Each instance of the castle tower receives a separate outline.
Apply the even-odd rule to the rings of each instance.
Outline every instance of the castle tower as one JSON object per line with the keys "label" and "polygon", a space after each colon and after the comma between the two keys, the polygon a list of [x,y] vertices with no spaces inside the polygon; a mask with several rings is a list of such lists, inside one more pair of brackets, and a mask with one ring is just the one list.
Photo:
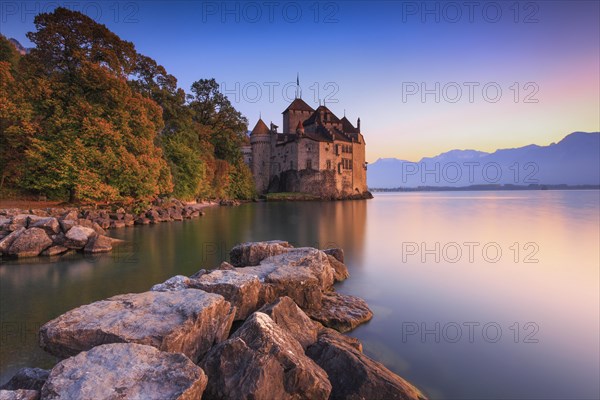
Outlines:
{"label": "castle tower", "polygon": [[271,136],[269,127],[265,124],[263,120],[260,118],[250,134],[250,141],[252,152],[252,163],[251,168],[255,182],[257,192],[261,194],[266,192],[268,188],[270,177],[271,145]]}
{"label": "castle tower", "polygon": [[300,98],[297,98],[282,112],[283,116],[283,133],[293,133],[295,128],[298,124],[298,122],[302,122],[309,118],[315,110]]}

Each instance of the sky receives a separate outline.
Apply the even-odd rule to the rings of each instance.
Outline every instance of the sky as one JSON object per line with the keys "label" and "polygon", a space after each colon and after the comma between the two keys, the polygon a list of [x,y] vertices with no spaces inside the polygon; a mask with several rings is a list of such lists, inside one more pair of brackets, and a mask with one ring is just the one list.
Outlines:
{"label": "sky", "polygon": [[535,144],[548,145],[575,131],[600,131],[600,1],[271,1],[230,2],[214,1],[10,1],[0,0],[0,32],[31,48],[25,32],[34,30],[34,16],[40,12],[50,12],[58,5],[82,12],[108,27],[123,39],[133,42],[139,52],[153,58],[178,78],[179,86],[188,91],[193,81],[203,78],[215,78],[234,106],[248,118],[251,130],[259,116],[282,127],[282,112],[293,99],[298,76],[304,100],[314,108],[324,102],[339,118],[345,114],[354,123],[359,116],[367,145],[367,161],[390,157],[414,161],[453,149],[472,149],[484,151]]}

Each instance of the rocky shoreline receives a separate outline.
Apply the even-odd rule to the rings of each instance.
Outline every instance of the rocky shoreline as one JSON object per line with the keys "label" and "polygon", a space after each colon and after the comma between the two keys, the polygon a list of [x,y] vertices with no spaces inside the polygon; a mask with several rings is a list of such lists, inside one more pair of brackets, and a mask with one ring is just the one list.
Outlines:
{"label": "rocky shoreline", "polygon": [[341,249],[295,248],[283,241],[241,243],[230,251],[230,263],[224,262],[216,269],[199,271],[190,277],[175,276],[145,292],[119,295],[76,308],[43,325],[39,332],[39,346],[60,360],[50,371],[33,368],[23,368],[0,390],[0,399],[230,399],[388,399],[421,400],[426,398],[418,389],[363,353],[359,340],[341,334],[371,319],[373,314],[363,299],[335,292],[333,285],[349,276]]}
{"label": "rocky shoreline", "polygon": [[0,209],[0,257],[20,258],[42,256],[57,256],[72,251],[78,251],[86,253],[97,253],[110,252],[113,246],[121,241],[107,235],[107,230],[143,225],[197,218],[204,215],[203,208],[213,205],[236,205],[237,203],[222,201],[218,203],[201,203],[187,204],[175,199],[157,202],[147,210],[137,213],[127,211],[123,208],[112,210],[85,208],[50,208],[25,210],[16,208]]}

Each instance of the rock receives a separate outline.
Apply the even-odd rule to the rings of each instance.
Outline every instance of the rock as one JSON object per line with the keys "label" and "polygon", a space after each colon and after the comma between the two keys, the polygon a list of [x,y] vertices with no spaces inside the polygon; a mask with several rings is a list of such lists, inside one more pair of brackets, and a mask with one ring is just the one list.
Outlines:
{"label": "rock", "polygon": [[17,389],[19,390],[0,390],[0,400],[37,400],[41,397],[39,391],[35,390]]}
{"label": "rock", "polygon": [[39,392],[47,379],[49,372],[50,371],[38,368],[26,368],[22,368],[6,383],[0,387],[3,390],[15,390],[19,389],[38,390]]}
{"label": "rock", "polygon": [[65,236],[66,238],[64,246],[73,249],[82,249],[87,244],[90,237],[96,234],[92,228],[76,225],[67,232]]}
{"label": "rock", "polygon": [[336,260],[342,263],[344,263],[344,253],[343,249],[339,248],[329,248],[322,251],[329,255],[333,256]]}
{"label": "rock", "polygon": [[340,332],[347,332],[352,330],[361,324],[370,320],[373,315],[366,302],[360,298],[335,292],[327,292],[322,295],[321,309],[312,309],[306,310],[307,315],[311,318],[318,321],[328,327],[335,329]]}
{"label": "rock", "polygon": [[331,389],[326,373],[304,354],[304,350],[299,342],[264,313],[256,312],[250,316],[242,326],[226,341],[212,348],[200,364],[208,376],[208,383],[204,397],[212,399],[328,399]]}
{"label": "rock", "polygon": [[113,229],[117,229],[124,228],[126,225],[124,221],[120,220],[112,220],[110,223],[110,228]]}
{"label": "rock", "polygon": [[427,399],[419,390],[406,381],[389,370],[381,364],[371,359],[350,344],[339,334],[328,330],[319,337],[318,341],[307,349],[306,354],[326,371],[332,385],[331,400],[341,399],[422,400]]}
{"label": "rock", "polygon": [[66,240],[65,234],[61,232],[60,233],[52,235],[50,235],[51,240],[52,238],[53,244],[54,245],[59,245],[63,246]]}
{"label": "rock", "polygon": [[282,296],[289,296],[299,306],[303,309],[319,309],[321,305],[322,291],[331,290],[334,280],[333,275],[333,269],[329,263],[326,254],[319,250],[312,248],[286,248],[284,253],[265,258],[258,266],[236,268],[236,271],[257,276],[262,284],[259,296],[259,305],[271,302]]}
{"label": "rock", "polygon": [[107,218],[98,218],[96,221],[97,224],[103,229],[109,229],[110,227],[111,222],[110,218],[106,217]]}
{"label": "rock", "polygon": [[70,249],[64,246],[60,245],[55,245],[46,249],[39,254],[42,256],[53,256],[62,254],[70,250]]}
{"label": "rock", "polygon": [[116,296],[76,308],[43,325],[39,332],[40,346],[46,351],[58,357],[65,358],[102,344],[121,342],[150,345],[164,351],[183,353],[195,362],[208,351],[212,345],[226,339],[232,324],[235,310],[222,296],[195,289],[188,289],[179,291],[161,292],[152,291],[136,294],[128,294]]}
{"label": "rock", "polygon": [[259,242],[249,242],[236,245],[230,252],[230,256],[231,264],[236,267],[253,266],[259,265],[260,262],[266,258],[274,255],[281,254],[291,247],[288,242],[276,240],[271,241]]}
{"label": "rock", "polygon": [[73,227],[77,225],[77,220],[69,219],[60,219],[59,222],[62,232],[67,232]]}
{"label": "rock", "polygon": [[98,235],[96,234],[90,238],[88,242],[84,248],[84,252],[89,253],[95,253],[110,252],[112,249],[112,239],[106,236],[102,235]]}
{"label": "rock", "polygon": [[218,268],[220,270],[235,270],[235,267],[231,264],[227,262],[223,261]]}
{"label": "rock", "polygon": [[318,324],[312,321],[294,302],[291,298],[285,296],[278,299],[274,302],[264,306],[258,311],[267,315],[279,326],[289,333],[301,344],[304,349],[317,341],[318,333],[322,327]]}
{"label": "rock", "polygon": [[192,287],[201,289],[208,292],[222,295],[228,301],[237,308],[235,320],[244,320],[253,312],[258,308],[259,295],[261,284],[256,276],[238,273],[236,270],[213,270],[197,279],[192,282]]}
{"label": "rock", "polygon": [[13,231],[17,230],[22,227],[27,228],[29,218],[30,214],[18,214],[14,216],[13,216],[10,222],[7,226],[7,227],[9,231]]}
{"label": "rock", "polygon": [[58,363],[52,370],[42,390],[42,399],[145,399],[167,400],[171,399],[192,400],[201,398],[207,383],[207,378],[202,369],[195,365],[184,355],[162,352],[150,346],[135,344],[118,343],[99,346]]}
{"label": "rock", "polygon": [[140,225],[146,225],[150,224],[151,220],[145,217],[140,217],[135,220],[135,224]]}
{"label": "rock", "polygon": [[76,221],[79,217],[79,215],[77,211],[75,210],[69,210],[60,217],[61,220],[72,220]]}
{"label": "rock", "polygon": [[106,231],[103,229],[101,225],[96,222],[93,222],[92,225],[92,229],[99,235],[106,235]]}
{"label": "rock", "polygon": [[7,252],[9,255],[13,255],[19,257],[33,257],[38,255],[47,248],[52,245],[52,241],[43,229],[34,227],[26,230],[13,241]]}
{"label": "rock", "polygon": [[12,244],[26,229],[25,227],[21,227],[13,231],[2,239],[0,241],[0,253],[7,253],[9,248]]}
{"label": "rock", "polygon": [[53,217],[49,217],[47,218],[43,218],[36,221],[29,225],[40,228],[45,230],[48,235],[56,234],[60,232],[60,225],[57,219]]}
{"label": "rock", "polygon": [[160,284],[154,285],[151,289],[151,291],[157,291],[161,292],[166,291],[173,291],[184,290],[190,288],[190,278],[181,275],[177,275],[168,279],[168,280]]}
{"label": "rock", "polygon": [[77,221],[76,225],[77,225],[89,228],[94,229],[93,222],[93,221],[87,219],[81,218],[80,217]]}
{"label": "rock", "polygon": [[334,280],[337,282],[343,281],[349,277],[349,273],[346,265],[341,262],[333,256],[329,254],[327,254],[328,259],[330,264],[333,269],[334,273]]}

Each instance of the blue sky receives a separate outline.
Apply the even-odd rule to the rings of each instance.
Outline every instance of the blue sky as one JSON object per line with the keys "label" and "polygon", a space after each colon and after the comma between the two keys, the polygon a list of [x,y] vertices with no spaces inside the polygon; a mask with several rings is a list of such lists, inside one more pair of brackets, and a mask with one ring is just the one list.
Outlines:
{"label": "blue sky", "polygon": [[260,113],[267,122],[272,121],[281,126],[281,114],[294,94],[294,86],[298,72],[304,99],[315,108],[323,100],[339,117],[345,113],[353,122],[359,116],[367,142],[367,159],[372,162],[380,157],[396,157],[415,160],[455,148],[484,150],[554,142],[573,131],[600,131],[600,10],[598,1],[490,1],[459,2],[365,1],[284,1],[232,2],[210,1],[123,1],[3,2],[0,7],[0,32],[29,46],[25,33],[34,29],[33,18],[38,11],[50,11],[59,4],[85,13],[136,45],[138,51],[155,59],[180,80],[178,85],[187,90],[196,79],[214,77],[234,104],[249,120],[252,128]]}

